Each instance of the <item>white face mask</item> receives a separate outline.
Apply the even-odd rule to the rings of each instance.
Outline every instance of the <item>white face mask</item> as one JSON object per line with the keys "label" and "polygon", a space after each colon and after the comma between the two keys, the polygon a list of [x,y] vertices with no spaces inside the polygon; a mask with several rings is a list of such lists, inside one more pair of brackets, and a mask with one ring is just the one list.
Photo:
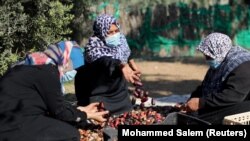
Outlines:
{"label": "white face mask", "polygon": [[63,83],[73,80],[77,72],[76,70],[71,70],[73,71],[69,71],[65,73],[64,74],[62,77],[62,83]]}
{"label": "white face mask", "polygon": [[120,36],[121,36],[119,32],[106,38],[105,39],[107,46],[112,47],[117,47],[120,43]]}

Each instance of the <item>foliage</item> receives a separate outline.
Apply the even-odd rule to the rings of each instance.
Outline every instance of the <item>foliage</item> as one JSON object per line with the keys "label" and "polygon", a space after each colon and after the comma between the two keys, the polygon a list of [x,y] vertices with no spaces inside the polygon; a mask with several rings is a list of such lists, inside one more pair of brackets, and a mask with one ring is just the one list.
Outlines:
{"label": "foliage", "polygon": [[[18,0],[10,0],[8,1],[1,1],[0,4],[1,4],[0,9],[0,60],[0,76],[5,72],[10,64],[16,61],[17,61],[18,57],[17,53],[18,49],[16,46],[22,45],[23,41],[20,37],[27,32],[28,27],[26,26],[27,24],[27,16],[24,12],[23,14],[24,8]],[[17,50],[13,52],[12,53],[13,50]],[[15,49],[12,48],[16,47],[15,48]]]}
{"label": "foliage", "polygon": [[30,37],[30,41],[31,42],[27,41],[27,45],[29,48],[26,47],[26,49],[40,50],[44,50],[48,44],[57,42],[61,40],[64,40],[69,39],[69,35],[72,31],[69,27],[69,25],[74,17],[70,12],[73,6],[72,4],[68,5],[64,5],[59,1],[58,0],[54,1],[46,0],[42,0],[43,4],[38,1],[31,3],[28,5],[32,4],[36,5],[36,8],[32,10],[38,9],[37,10],[33,16],[34,13],[27,13],[31,16],[29,16],[31,23],[30,21],[29,28],[31,29],[28,35],[29,39]]}
{"label": "foliage", "polygon": [[27,16],[24,12],[23,14],[24,8],[18,0],[12,0],[14,1],[9,0],[11,1],[1,1],[0,4],[1,4],[0,9],[0,49],[1,53],[4,49],[9,49],[13,47],[16,43],[22,44],[22,43],[19,36],[25,33],[27,33]]}
{"label": "foliage", "polygon": [[10,63],[11,64],[16,61],[17,61],[18,57],[16,53],[12,53],[11,49],[5,49],[0,55],[0,76],[4,74],[6,70],[10,67]]}
{"label": "foliage", "polygon": [[28,0],[7,0],[5,1],[0,1],[1,6],[0,7],[0,51],[1,55],[0,59],[0,65],[1,69],[0,71],[0,75],[3,74],[9,65],[17,60],[21,59],[25,54],[26,52],[33,51],[41,51],[45,49],[47,45],[53,43],[57,42],[61,40],[70,39],[70,35],[73,31],[68,27],[74,17],[75,16],[70,13],[73,6],[72,2],[69,0],[68,1],[64,0]]}
{"label": "foliage", "polygon": [[80,45],[83,45],[84,43],[84,38],[88,38],[92,33],[92,26],[91,26],[93,21],[92,21],[93,19],[91,11],[91,7],[99,2],[99,0],[73,0],[73,3],[74,5],[71,11],[74,16],[74,18],[72,21],[71,26],[70,26],[73,31],[72,36],[73,39],[77,41]]}

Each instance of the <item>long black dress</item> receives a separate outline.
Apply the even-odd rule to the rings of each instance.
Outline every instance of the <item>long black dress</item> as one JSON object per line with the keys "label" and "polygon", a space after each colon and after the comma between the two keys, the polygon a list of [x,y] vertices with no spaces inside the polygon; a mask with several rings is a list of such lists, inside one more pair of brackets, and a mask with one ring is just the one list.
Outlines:
{"label": "long black dress", "polygon": [[119,114],[123,112],[131,110],[132,105],[129,98],[128,87],[127,83],[121,71],[120,66],[120,60],[114,59],[110,57],[102,57],[89,64],[87,63],[77,71],[77,74],[75,78],[75,90],[77,99],[79,105],[86,105],[92,102],[98,101],[103,102],[106,109],[110,111],[110,114]]}
{"label": "long black dress", "polygon": [[191,97],[200,97],[202,98],[200,102],[201,106],[201,108],[198,115],[201,119],[205,120],[213,124],[222,124],[224,117],[229,115],[250,111],[250,70],[249,72],[250,65],[250,61],[248,61],[241,64],[237,67],[228,75],[226,79],[223,83],[223,89],[218,93],[212,95],[202,96],[202,88],[199,86],[191,95]]}
{"label": "long black dress", "polygon": [[74,126],[84,127],[86,124],[86,113],[80,111],[70,105],[64,102],[61,92],[61,86],[59,80],[59,75],[57,67],[52,65],[30,66],[23,65],[14,67],[3,76],[0,81],[0,126],[1,124],[0,133],[0,141],[53,141],[57,140],[70,141],[80,141],[80,136],[78,130]]}

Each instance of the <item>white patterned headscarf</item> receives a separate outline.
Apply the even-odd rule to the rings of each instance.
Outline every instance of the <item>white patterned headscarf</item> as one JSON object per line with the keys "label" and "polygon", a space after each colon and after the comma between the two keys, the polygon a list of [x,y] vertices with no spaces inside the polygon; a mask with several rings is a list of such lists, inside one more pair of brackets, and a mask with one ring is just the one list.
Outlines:
{"label": "white patterned headscarf", "polygon": [[203,54],[212,58],[219,62],[222,62],[231,48],[232,48],[232,42],[230,38],[226,35],[221,33],[211,33],[204,39],[202,41],[197,48],[197,50],[201,51]]}
{"label": "white patterned headscarf", "polygon": [[107,33],[109,30],[112,24],[115,24],[120,30],[120,27],[117,21],[113,16],[105,14],[101,14],[103,15],[98,16],[95,21],[93,27],[94,34],[93,36],[89,38],[89,42],[87,44],[85,50],[85,58],[87,63],[91,63],[100,58],[106,56],[112,57],[113,59],[117,59],[121,61],[123,63],[127,63],[128,59],[130,55],[131,51],[127,43],[127,41],[124,35],[125,34],[120,33],[121,35],[120,39],[120,43],[118,46],[114,47],[109,47],[107,46],[105,41],[105,37],[107,37]]}
{"label": "white patterned headscarf", "polygon": [[221,65],[216,69],[212,69],[210,68],[207,72],[205,77],[202,83],[202,95],[204,96],[208,95],[212,95],[222,91],[224,88],[223,82],[224,83],[230,73],[241,64],[247,61],[250,61],[250,52],[239,46],[233,46],[232,43],[231,39],[226,35],[221,33],[212,33],[207,36],[200,44],[197,48],[200,51],[205,55],[210,57],[216,60],[221,62]]}

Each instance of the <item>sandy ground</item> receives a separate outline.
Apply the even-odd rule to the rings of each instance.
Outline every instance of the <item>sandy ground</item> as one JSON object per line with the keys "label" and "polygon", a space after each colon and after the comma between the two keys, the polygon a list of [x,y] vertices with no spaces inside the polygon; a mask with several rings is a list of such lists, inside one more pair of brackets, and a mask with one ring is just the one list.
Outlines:
{"label": "sandy ground", "polygon": [[[149,90],[149,97],[161,97],[170,95],[174,94],[179,95],[188,94],[192,92],[201,82],[204,77],[208,67],[207,66],[203,58],[195,57],[197,58],[192,58],[180,58],[179,59],[169,58],[152,60],[136,60],[137,65],[138,65],[142,72],[142,81],[144,85],[145,89]],[[66,92],[69,93],[74,93],[74,88],[73,83],[65,84]]]}
{"label": "sandy ground", "polygon": [[157,97],[164,96],[172,94],[186,94],[190,93],[200,84],[203,79],[208,68],[204,61],[203,62],[203,58],[188,58],[190,59],[174,60],[151,61],[142,61],[137,63],[140,67],[142,71],[142,78],[145,88],[150,92],[150,96],[153,97]]}

